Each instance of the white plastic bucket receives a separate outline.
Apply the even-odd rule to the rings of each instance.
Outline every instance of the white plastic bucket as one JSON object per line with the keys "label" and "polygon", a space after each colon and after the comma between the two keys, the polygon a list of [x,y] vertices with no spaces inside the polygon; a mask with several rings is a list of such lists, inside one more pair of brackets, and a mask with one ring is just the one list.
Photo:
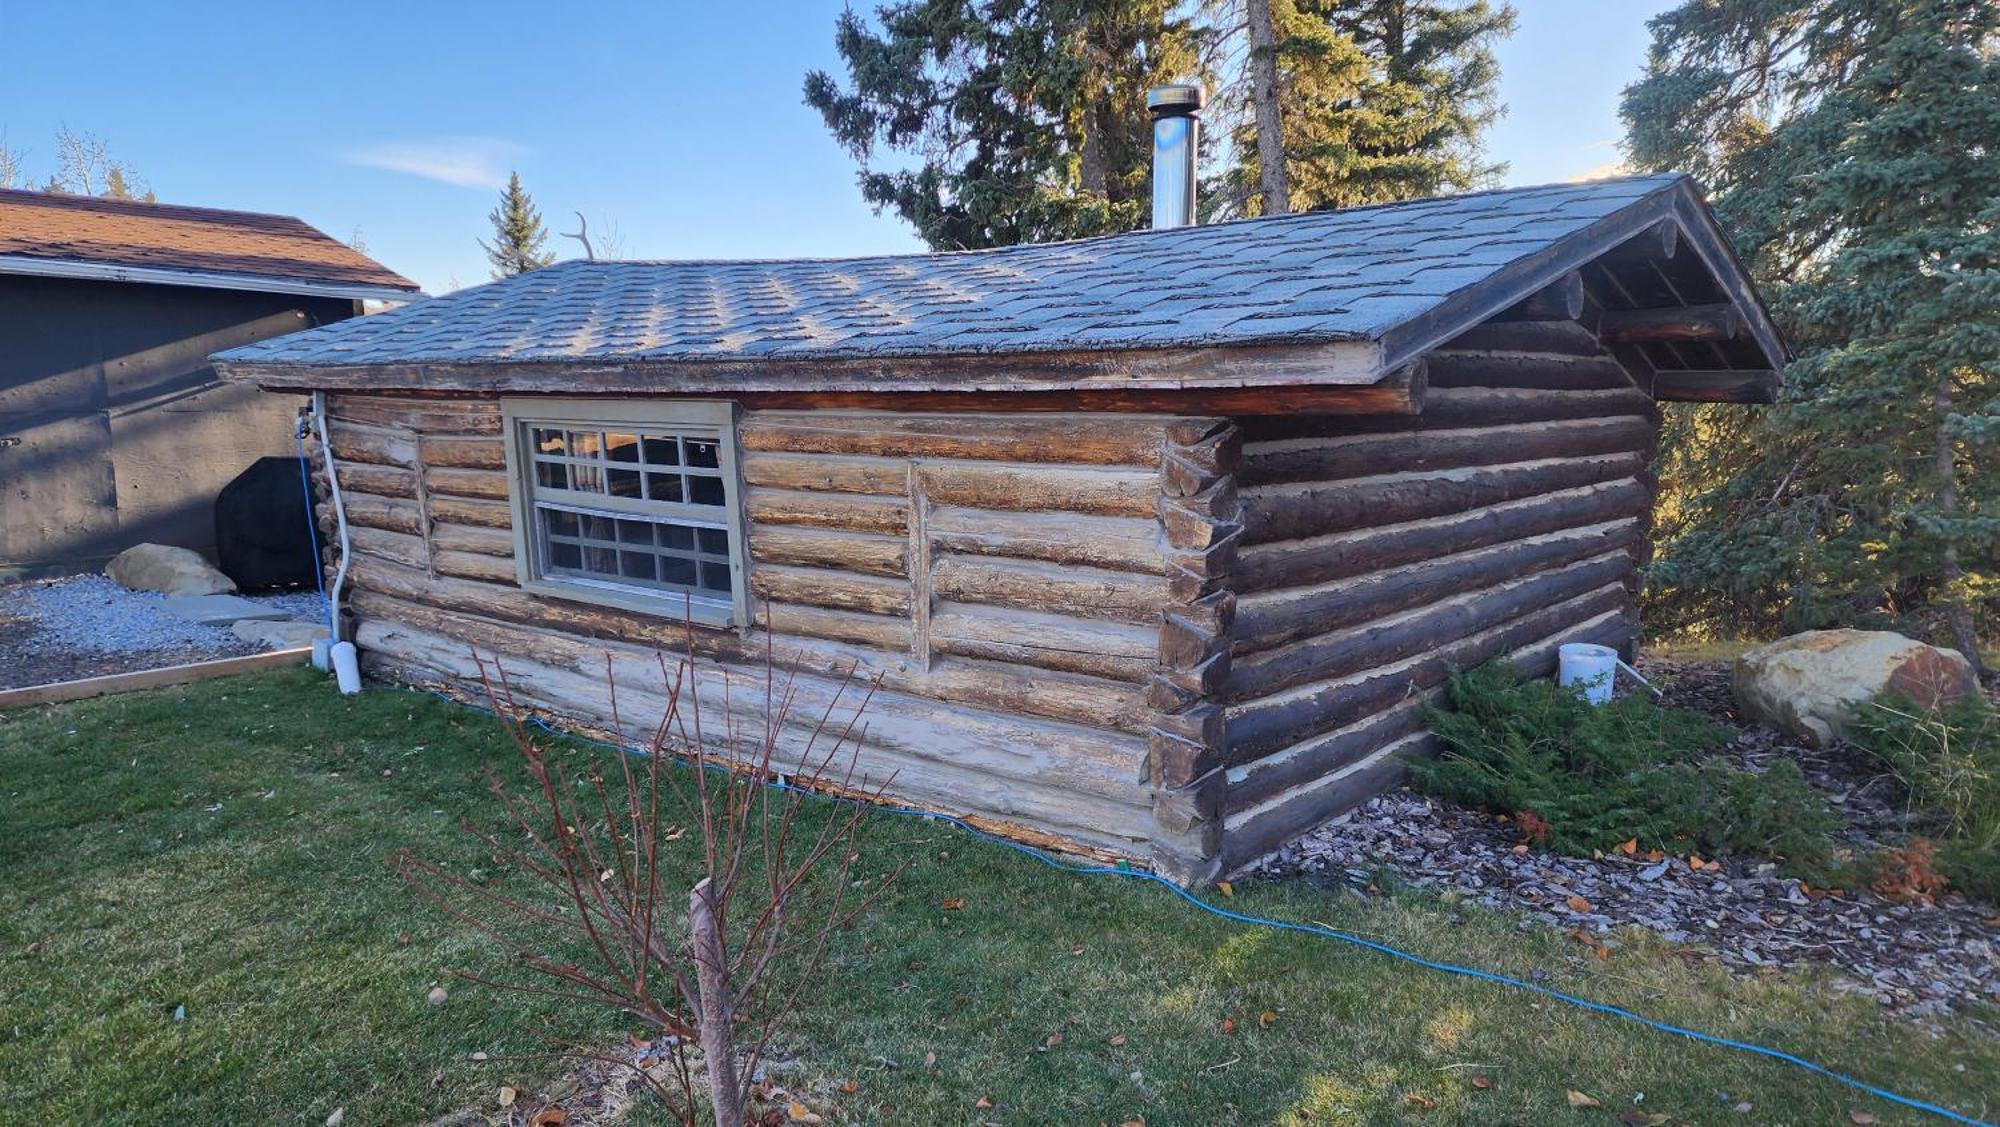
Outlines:
{"label": "white plastic bucket", "polygon": [[1585,643],[1570,643],[1559,646],[1558,685],[1576,689],[1593,705],[1602,705],[1611,701],[1616,671],[1620,663],[1618,652],[1611,647]]}
{"label": "white plastic bucket", "polygon": [[358,667],[358,651],[352,642],[343,641],[333,645],[329,651],[340,692],[344,694],[354,694],[361,690],[361,678]]}

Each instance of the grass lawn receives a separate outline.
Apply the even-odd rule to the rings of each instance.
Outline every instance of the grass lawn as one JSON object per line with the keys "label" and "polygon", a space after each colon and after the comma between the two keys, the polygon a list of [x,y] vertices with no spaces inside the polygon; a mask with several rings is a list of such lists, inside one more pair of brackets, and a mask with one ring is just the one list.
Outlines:
{"label": "grass lawn", "polygon": [[[610,1041],[629,1028],[616,1014],[586,1012],[451,979],[454,969],[494,970],[497,952],[408,893],[385,859],[398,846],[463,869],[490,863],[457,823],[494,820],[480,765],[513,766],[492,720],[429,697],[381,688],[343,700],[316,674],[290,671],[0,717],[0,1122],[319,1122],[344,1105],[348,1124],[420,1121],[560,1071],[556,1063],[470,1059],[536,1051],[549,1037]],[[1323,940],[1208,918],[1159,888],[1114,878],[1069,876],[945,825],[885,814],[872,819],[864,867],[916,862],[853,935],[783,1043],[800,1064],[780,1077],[830,1122],[1003,1123],[1608,1123],[1634,1107],[1689,1123],[1846,1123],[1855,1111],[1888,1123],[1936,1122],[1801,1072]],[[1633,937],[1605,962],[1558,935],[1421,895],[1358,898],[1296,886],[1237,887],[1233,909],[1324,922],[1434,957],[1509,972],[1675,1022],[1800,1053],[1842,1071],[1985,1118],[2000,1114],[2000,1044],[1991,1012],[1932,1033],[1879,1015],[1801,975],[1736,981],[1662,943]],[[1571,1110],[1568,1088],[1603,1101],[1599,1110]],[[432,1007],[425,992],[442,982],[450,1000]]]}

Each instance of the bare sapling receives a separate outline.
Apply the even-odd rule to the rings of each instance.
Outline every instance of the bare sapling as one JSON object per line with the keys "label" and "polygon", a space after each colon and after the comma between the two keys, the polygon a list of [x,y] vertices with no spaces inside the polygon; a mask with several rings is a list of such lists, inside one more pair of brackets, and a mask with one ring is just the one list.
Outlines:
{"label": "bare sapling", "polygon": [[[614,739],[631,753],[586,757],[551,752],[530,712],[518,704],[500,661],[474,653],[487,696],[521,757],[526,782],[514,788],[490,772],[489,787],[507,815],[501,832],[471,830],[490,848],[496,865],[527,880],[475,880],[402,851],[398,868],[414,887],[451,916],[501,944],[530,975],[513,978],[466,977],[485,984],[610,1007],[644,1022],[653,1036],[635,1071],[682,1124],[697,1124],[705,1095],[717,1127],[743,1127],[766,1050],[793,1012],[803,984],[819,978],[834,940],[902,870],[865,878],[856,872],[864,814],[890,781],[856,777],[861,720],[875,687],[847,674],[826,698],[806,705],[795,669],[779,670],[767,646],[761,678],[696,665],[691,646],[683,658],[659,658],[660,687],[621,694],[607,653],[605,685]],[[622,709],[640,702],[659,718],[640,739],[627,737]],[[836,803],[813,799],[816,791],[854,800]]]}

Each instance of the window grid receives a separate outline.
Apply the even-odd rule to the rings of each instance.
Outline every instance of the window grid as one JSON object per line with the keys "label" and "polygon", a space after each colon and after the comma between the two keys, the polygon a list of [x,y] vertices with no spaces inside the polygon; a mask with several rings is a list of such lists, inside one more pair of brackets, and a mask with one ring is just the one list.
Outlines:
{"label": "window grid", "polygon": [[697,524],[663,518],[594,511],[584,508],[537,501],[535,507],[544,574],[679,593],[684,592],[727,598],[732,592],[731,557],[728,528],[721,524]]}
{"label": "window grid", "polygon": [[684,434],[530,426],[529,445],[535,487],[651,501],[719,507],[727,503],[718,438]]}

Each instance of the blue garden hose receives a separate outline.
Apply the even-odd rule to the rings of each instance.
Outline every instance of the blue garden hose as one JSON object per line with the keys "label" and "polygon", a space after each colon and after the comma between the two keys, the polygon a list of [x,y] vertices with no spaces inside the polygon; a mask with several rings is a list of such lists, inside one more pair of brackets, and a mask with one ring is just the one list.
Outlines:
{"label": "blue garden hose", "polygon": [[298,457],[306,508],[306,518],[312,555],[312,571],[322,606],[322,613],[327,621],[329,639],[336,638],[338,633],[333,618],[331,604],[327,599],[315,515],[315,501],[310,482],[309,465],[304,446],[305,427],[302,422],[296,435],[298,446]]}

